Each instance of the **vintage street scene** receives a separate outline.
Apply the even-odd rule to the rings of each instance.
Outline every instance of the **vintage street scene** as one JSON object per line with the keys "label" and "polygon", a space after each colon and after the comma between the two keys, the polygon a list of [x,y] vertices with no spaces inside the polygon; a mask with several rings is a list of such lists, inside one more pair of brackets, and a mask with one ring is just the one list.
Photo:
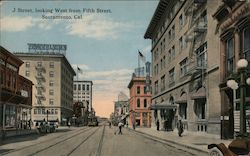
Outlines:
{"label": "vintage street scene", "polygon": [[110,0],[98,1],[84,0],[72,1],[68,0],[14,1],[2,0],[0,6],[0,155],[9,156],[145,156],[250,156],[250,0],[140,0],[136,1],[126,0]]}

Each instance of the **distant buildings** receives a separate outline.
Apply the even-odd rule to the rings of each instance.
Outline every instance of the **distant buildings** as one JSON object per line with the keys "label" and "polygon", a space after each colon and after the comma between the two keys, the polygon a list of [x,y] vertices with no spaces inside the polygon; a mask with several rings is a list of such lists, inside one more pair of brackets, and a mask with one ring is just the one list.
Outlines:
{"label": "distant buildings", "polygon": [[33,108],[32,113],[32,119],[35,123],[39,121],[56,121],[64,123],[72,117],[73,111],[73,77],[76,75],[75,72],[68,61],[65,55],[66,51],[66,45],[59,45],[37,44],[28,44],[30,50],[26,53],[22,52],[14,53],[18,58],[24,61],[24,64],[20,68],[20,74],[34,83],[32,95],[32,104]]}
{"label": "distant buildings", "polygon": [[129,123],[128,122],[129,110],[129,103],[127,95],[126,95],[122,92],[120,92],[118,96],[118,100],[114,102],[114,113],[112,117],[113,119],[112,123],[116,125],[117,124],[121,121],[125,124]]}
{"label": "distant buildings", "polygon": [[171,130],[176,129],[176,124],[178,119],[182,120],[187,130],[198,132],[206,132],[219,135],[221,131],[221,123],[220,119],[221,113],[221,108],[220,93],[218,85],[220,81],[219,76],[220,54],[218,53],[219,45],[219,37],[215,35],[216,27],[216,22],[211,15],[214,13],[221,2],[220,1],[192,0],[179,1],[175,0],[161,0],[158,5],[147,29],[144,38],[152,40],[152,89],[152,108],[154,112],[152,116],[152,124],[155,124],[156,119],[160,121],[160,127],[163,128],[164,121],[167,121],[167,128]]}
{"label": "distant buildings", "polygon": [[87,108],[88,108],[89,113],[90,112],[92,111],[92,90],[93,82],[91,81],[74,81],[73,94],[73,98],[74,102],[81,101],[79,102],[83,102],[84,106]]}
{"label": "distant buildings", "polygon": [[19,75],[19,68],[24,62],[11,53],[7,50],[1,46],[0,47],[0,104],[0,135],[3,139],[7,134],[7,137],[12,130],[16,132],[11,134],[19,134],[21,131],[30,129],[32,124],[31,119],[32,119],[31,115],[32,103],[32,82],[23,76]]}

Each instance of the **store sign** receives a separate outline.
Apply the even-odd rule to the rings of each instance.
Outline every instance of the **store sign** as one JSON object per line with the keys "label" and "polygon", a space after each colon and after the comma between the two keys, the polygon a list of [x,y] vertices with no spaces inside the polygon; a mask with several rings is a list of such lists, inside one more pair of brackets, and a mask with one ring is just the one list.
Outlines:
{"label": "store sign", "polygon": [[34,44],[28,43],[28,46],[29,52],[66,52],[67,48],[67,45],[55,44]]}
{"label": "store sign", "polygon": [[24,90],[21,90],[21,96],[26,97],[28,97],[28,92]]}

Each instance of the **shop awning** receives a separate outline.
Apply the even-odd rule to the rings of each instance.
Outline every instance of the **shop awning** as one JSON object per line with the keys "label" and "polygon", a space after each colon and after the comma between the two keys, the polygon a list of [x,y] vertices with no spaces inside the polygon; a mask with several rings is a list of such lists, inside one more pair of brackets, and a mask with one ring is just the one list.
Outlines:
{"label": "shop awning", "polygon": [[172,104],[164,102],[157,104],[153,104],[151,107],[152,110],[167,109],[176,109],[177,107],[177,105],[176,104]]}
{"label": "shop awning", "polygon": [[179,104],[183,103],[187,103],[187,94],[185,93],[183,94],[176,100],[175,99],[175,103],[179,103]]}
{"label": "shop awning", "polygon": [[198,99],[206,98],[206,91],[204,87],[199,88],[196,92],[195,92],[191,95],[191,99],[193,100]]}

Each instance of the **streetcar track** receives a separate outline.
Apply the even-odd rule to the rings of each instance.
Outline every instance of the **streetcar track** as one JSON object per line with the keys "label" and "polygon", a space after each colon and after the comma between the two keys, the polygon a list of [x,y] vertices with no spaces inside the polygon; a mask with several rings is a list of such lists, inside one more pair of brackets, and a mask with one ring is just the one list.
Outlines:
{"label": "streetcar track", "polygon": [[57,142],[51,145],[41,149],[37,151],[32,153],[33,154],[29,154],[29,156],[33,156],[37,154],[50,148],[57,145],[58,144],[59,144],[68,140],[78,135],[86,132],[90,130],[92,128],[85,128],[84,130],[86,131],[82,131],[71,136]]}
{"label": "streetcar track", "polygon": [[101,154],[103,142],[103,140],[105,132],[105,123],[104,126],[101,137],[98,147],[97,153],[96,156],[100,156]]}
{"label": "streetcar track", "polygon": [[66,155],[69,156],[76,150],[84,143],[93,135],[99,130],[99,126],[97,129],[88,136],[74,148]]}
{"label": "streetcar track", "polygon": [[[64,137],[66,136],[63,134],[59,135],[61,136],[56,136],[51,138],[47,140],[42,141],[31,145],[26,146],[16,149],[14,149],[10,151],[2,153],[0,154],[4,155],[19,151],[32,147],[33,147],[40,144],[44,143],[49,142],[52,140]],[[76,131],[77,132],[87,129],[85,127],[81,129]],[[74,131],[73,135],[75,133]],[[78,132],[77,134],[79,134]]]}

